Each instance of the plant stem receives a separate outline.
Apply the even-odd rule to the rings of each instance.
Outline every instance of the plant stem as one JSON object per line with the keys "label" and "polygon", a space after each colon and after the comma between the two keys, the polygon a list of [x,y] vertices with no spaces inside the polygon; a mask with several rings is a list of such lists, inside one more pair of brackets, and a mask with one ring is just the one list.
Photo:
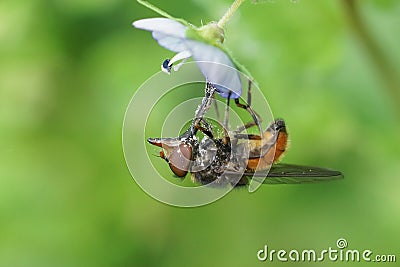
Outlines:
{"label": "plant stem", "polygon": [[365,22],[360,14],[356,0],[344,0],[343,1],[350,25],[358,38],[361,42],[369,56],[377,71],[381,77],[384,83],[384,88],[386,89],[387,93],[393,100],[397,115],[400,116],[400,82],[394,66],[391,63],[382,50],[381,50],[379,45],[368,30],[368,28],[365,23]]}
{"label": "plant stem", "polygon": [[235,1],[230,7],[220,20],[218,21],[217,25],[221,28],[225,27],[224,26],[227,22],[232,16],[240,6],[245,0],[235,0]]}
{"label": "plant stem", "polygon": [[178,18],[176,18],[166,12],[155,6],[147,1],[143,0],[137,0],[138,3],[152,10],[162,16],[180,22],[185,25],[188,26],[188,24],[185,20]]}

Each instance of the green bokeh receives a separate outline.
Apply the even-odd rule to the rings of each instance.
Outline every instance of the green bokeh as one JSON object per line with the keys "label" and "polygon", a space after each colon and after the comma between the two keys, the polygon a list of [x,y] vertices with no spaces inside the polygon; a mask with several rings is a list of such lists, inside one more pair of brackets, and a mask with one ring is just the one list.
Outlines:
{"label": "green bokeh", "polygon": [[[172,54],[157,45],[148,32],[137,30],[131,26],[131,21],[156,15],[133,1],[20,1],[2,0],[0,7],[0,266],[233,266],[284,265],[277,262],[258,263],[256,252],[266,244],[275,249],[323,249],[335,245],[337,238],[345,237],[353,249],[370,249],[377,253],[399,255],[400,228],[399,195],[400,181],[399,100],[388,92],[384,79],[362,42],[351,28],[342,1],[276,0],[257,5],[246,3],[227,25],[226,44],[240,62],[246,65],[258,82],[269,102],[275,116],[285,118],[292,143],[283,162],[324,166],[342,170],[345,175],[345,180],[314,185],[264,186],[253,194],[239,189],[213,204],[200,208],[186,209],[167,206],[149,197],[135,184],[128,171],[123,157],[121,135],[124,112],[134,91],[151,75],[159,70],[159,63]],[[398,47],[400,40],[400,4],[395,1],[364,0],[358,7],[366,26],[398,77],[400,66]],[[170,13],[196,24],[218,19],[228,7],[230,0],[159,1],[152,2]],[[327,262],[323,266],[353,266],[353,263]]]}

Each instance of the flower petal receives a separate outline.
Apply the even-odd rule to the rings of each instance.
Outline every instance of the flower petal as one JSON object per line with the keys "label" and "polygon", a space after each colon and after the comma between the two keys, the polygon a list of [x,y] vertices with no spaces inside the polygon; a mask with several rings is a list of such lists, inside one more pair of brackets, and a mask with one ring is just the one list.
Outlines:
{"label": "flower petal", "polygon": [[228,98],[231,91],[231,98],[239,98],[242,91],[242,87],[240,77],[238,71],[226,53],[219,48],[208,44],[193,40],[185,40],[185,44],[187,45],[187,49],[191,52],[193,58],[207,80],[213,84],[216,88],[218,93],[224,98]]}
{"label": "flower petal", "polygon": [[176,52],[181,52],[187,50],[185,43],[184,44],[185,39],[168,35],[165,34],[160,32],[154,31],[152,34],[153,38],[159,43],[159,45],[171,51]]}
{"label": "flower petal", "polygon": [[167,18],[149,18],[136,21],[133,24],[134,27],[146,30],[152,32],[152,36],[160,45],[169,50],[180,53],[181,52],[188,51],[196,62],[202,73],[209,82],[213,83],[216,88],[218,93],[223,97],[239,98],[241,94],[241,82],[239,74],[234,64],[224,51],[215,46],[204,43],[200,41],[186,39],[186,33],[187,27],[180,22]]}
{"label": "flower petal", "polygon": [[147,19],[138,20],[134,22],[133,21],[133,26],[137,28],[149,31],[155,32],[159,32],[164,34],[167,35],[180,38],[185,38],[186,34],[186,26],[174,20],[166,18],[149,18]]}

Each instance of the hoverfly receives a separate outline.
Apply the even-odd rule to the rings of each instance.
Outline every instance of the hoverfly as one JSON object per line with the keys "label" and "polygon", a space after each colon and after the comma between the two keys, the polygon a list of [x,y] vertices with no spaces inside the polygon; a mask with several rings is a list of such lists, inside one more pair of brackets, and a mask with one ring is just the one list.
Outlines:
{"label": "hoverfly", "polygon": [[[245,186],[254,177],[267,176],[263,184],[284,184],[311,183],[338,179],[343,178],[342,172],[323,168],[281,163],[277,163],[286,149],[288,137],[285,122],[281,119],[276,119],[261,135],[241,134],[242,128],[236,131],[231,139],[226,132],[224,138],[214,138],[211,126],[202,119],[200,127],[196,128],[204,133],[205,137],[200,143],[190,129],[180,136],[175,138],[149,138],[148,143],[163,148],[160,152],[160,157],[166,161],[175,175],[182,178],[190,171],[193,182],[207,184],[213,182],[217,185]],[[249,141],[245,143],[238,143],[236,150],[232,149],[233,144],[245,139]],[[246,145],[248,153],[241,154]],[[255,124],[249,123],[243,129]],[[240,179],[235,178],[239,173]]]}
{"label": "hoverfly", "polygon": [[[214,183],[220,185],[244,186],[248,184],[250,178],[267,176],[263,183],[270,184],[295,183],[307,183],[331,180],[343,178],[342,172],[323,168],[281,163],[277,163],[286,150],[288,139],[288,134],[285,123],[282,119],[277,119],[273,122],[263,131],[260,124],[262,120],[256,112],[251,108],[251,87],[252,83],[249,79],[247,94],[247,104],[241,104],[238,98],[234,99],[237,107],[245,109],[251,116],[253,121],[246,124],[233,131],[232,137],[228,134],[227,125],[230,94],[227,98],[224,120],[222,127],[224,134],[223,138],[216,138],[211,125],[203,118],[205,113],[210,108],[216,88],[210,83],[206,82],[205,95],[188,130],[178,137],[172,138],[148,138],[148,143],[162,148],[160,155],[168,164],[175,176],[183,178],[190,172],[193,181],[202,184]],[[261,135],[249,134],[242,134],[243,131],[254,126],[259,128]],[[203,133],[204,137],[200,142],[195,134],[199,131]]]}

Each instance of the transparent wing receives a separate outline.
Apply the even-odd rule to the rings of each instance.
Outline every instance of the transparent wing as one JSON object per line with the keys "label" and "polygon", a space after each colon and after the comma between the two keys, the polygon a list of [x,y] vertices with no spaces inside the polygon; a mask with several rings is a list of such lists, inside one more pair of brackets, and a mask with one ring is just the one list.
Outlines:
{"label": "transparent wing", "polygon": [[[266,184],[293,184],[314,183],[333,180],[342,179],[344,178],[343,174],[339,171],[324,168],[308,166],[289,164],[279,163],[272,166],[266,178],[263,183]],[[245,172],[244,175],[251,179],[254,176],[262,176],[249,172]]]}

